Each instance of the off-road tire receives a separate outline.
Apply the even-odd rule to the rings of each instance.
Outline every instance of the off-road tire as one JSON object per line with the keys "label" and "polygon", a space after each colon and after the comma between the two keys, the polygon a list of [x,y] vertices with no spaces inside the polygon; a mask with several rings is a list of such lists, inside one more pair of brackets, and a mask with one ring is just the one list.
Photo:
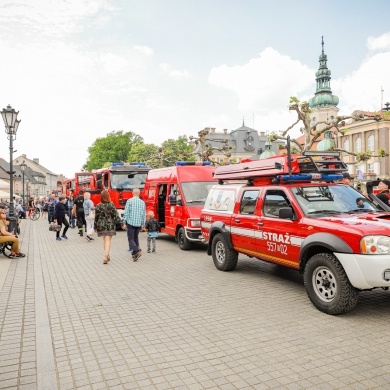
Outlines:
{"label": "off-road tire", "polygon": [[352,286],[342,266],[333,254],[325,253],[319,253],[310,258],[306,265],[304,272],[304,283],[306,291],[313,305],[319,310],[327,314],[333,315],[337,315],[345,313],[353,309],[356,305],[358,301],[359,290]]}
{"label": "off-road tire", "polygon": [[212,242],[212,256],[214,264],[218,270],[225,271],[231,271],[235,269],[237,264],[238,258],[238,253],[233,250],[229,247],[223,234],[219,233],[213,237]]}
{"label": "off-road tire", "polygon": [[181,227],[178,231],[177,235],[177,239],[179,247],[182,250],[189,250],[191,247],[191,243],[187,238],[185,234],[185,231],[183,227]]}

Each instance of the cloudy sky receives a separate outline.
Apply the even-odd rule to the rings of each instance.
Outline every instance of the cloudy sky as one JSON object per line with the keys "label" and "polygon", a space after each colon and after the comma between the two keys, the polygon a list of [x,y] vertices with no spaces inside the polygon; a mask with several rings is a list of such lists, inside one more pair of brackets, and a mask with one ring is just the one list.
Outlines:
{"label": "cloudy sky", "polygon": [[[390,101],[390,27],[388,20],[388,0],[342,2],[334,0],[325,2],[272,0],[0,0],[0,109],[10,105],[18,111],[21,122],[15,143],[16,155],[25,154],[30,158],[38,157],[43,165],[55,172],[70,176],[81,168],[95,139],[115,130],[131,131],[142,136],[147,143],[159,144],[165,140],[183,135],[197,135],[198,131],[209,126],[221,131],[225,128],[232,130],[240,127],[244,117],[246,125],[261,131],[283,130],[296,119],[288,110],[289,96],[295,96],[305,101],[315,93],[315,74],[321,49],[321,36],[324,36],[328,65],[332,73],[331,88],[340,99],[340,114],[346,115],[357,109],[378,110],[382,102]],[[4,131],[0,135],[0,156],[9,161],[9,144]]]}

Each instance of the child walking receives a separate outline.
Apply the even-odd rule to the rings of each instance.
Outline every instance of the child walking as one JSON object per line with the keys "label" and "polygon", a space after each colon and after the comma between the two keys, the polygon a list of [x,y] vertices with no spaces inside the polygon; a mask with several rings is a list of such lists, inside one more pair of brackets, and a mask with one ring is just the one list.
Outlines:
{"label": "child walking", "polygon": [[155,253],[156,251],[156,238],[158,237],[158,233],[160,229],[160,225],[157,219],[154,218],[154,212],[150,210],[147,214],[148,218],[145,224],[145,228],[147,231],[147,253],[151,253],[149,252]]}

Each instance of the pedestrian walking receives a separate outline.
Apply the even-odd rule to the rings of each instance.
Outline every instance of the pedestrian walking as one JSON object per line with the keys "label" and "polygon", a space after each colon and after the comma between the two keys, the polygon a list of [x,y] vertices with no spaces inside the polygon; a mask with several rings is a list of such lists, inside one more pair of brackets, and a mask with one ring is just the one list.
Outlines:
{"label": "pedestrian walking", "polygon": [[6,220],[6,215],[5,208],[1,207],[0,210],[0,243],[11,242],[12,244],[11,249],[11,253],[8,257],[15,258],[19,258],[27,256],[19,251],[19,241],[18,237],[13,233],[15,232],[9,232],[8,229],[9,221]]}
{"label": "pedestrian walking", "polygon": [[146,214],[145,202],[139,198],[140,190],[136,187],[133,191],[133,197],[127,200],[124,213],[123,224],[122,228],[127,230],[128,240],[133,251],[132,256],[134,262],[138,260],[141,255],[141,251],[139,248],[139,233],[141,229],[145,224]]}
{"label": "pedestrian walking", "polygon": [[66,199],[63,195],[59,197],[59,202],[55,205],[54,216],[54,222],[61,226],[64,225],[64,229],[60,238],[60,231],[56,231],[56,239],[57,241],[61,241],[63,239],[69,239],[66,235],[67,231],[69,227],[69,223],[66,217],[68,213],[68,207],[66,203]]}
{"label": "pedestrian walking", "polygon": [[87,227],[86,226],[84,208],[83,203],[84,205],[84,191],[80,190],[78,195],[74,201],[74,204],[72,212],[73,216],[75,216],[77,220],[76,224],[78,229],[78,233],[82,238],[83,234],[83,226]]}
{"label": "pedestrian walking", "polygon": [[111,242],[112,236],[116,236],[116,226],[120,224],[121,222],[120,218],[114,204],[111,201],[109,193],[106,189],[101,192],[101,202],[96,206],[95,213],[94,228],[98,236],[103,238],[104,251],[105,255],[104,257],[103,264],[107,264],[110,260],[110,254]]}
{"label": "pedestrian walking", "polygon": [[30,197],[28,201],[28,217],[30,217],[32,211],[35,207],[35,204],[34,197]]}
{"label": "pedestrian walking", "polygon": [[42,218],[45,218],[47,214],[48,208],[47,198],[45,197],[44,196],[41,202]]}
{"label": "pedestrian walking", "polygon": [[155,253],[156,251],[156,239],[160,230],[160,225],[157,219],[154,218],[154,212],[150,210],[147,214],[148,218],[145,224],[145,228],[147,231],[147,253],[151,253],[149,252]]}
{"label": "pedestrian walking", "polygon": [[70,225],[71,228],[75,228],[76,221],[76,217],[74,216],[72,212],[74,204],[74,196],[72,195],[70,195],[67,201],[67,202],[69,213],[68,213]]}
{"label": "pedestrian walking", "polygon": [[48,220],[49,224],[53,222],[54,222],[54,214],[55,206],[57,202],[56,198],[54,193],[52,193],[49,198],[47,203],[48,205]]}
{"label": "pedestrian walking", "polygon": [[90,241],[94,240],[92,236],[94,232],[94,228],[95,210],[94,204],[90,198],[90,193],[85,191],[84,196],[84,202],[83,204],[86,223],[87,230],[87,234],[86,237],[87,241]]}

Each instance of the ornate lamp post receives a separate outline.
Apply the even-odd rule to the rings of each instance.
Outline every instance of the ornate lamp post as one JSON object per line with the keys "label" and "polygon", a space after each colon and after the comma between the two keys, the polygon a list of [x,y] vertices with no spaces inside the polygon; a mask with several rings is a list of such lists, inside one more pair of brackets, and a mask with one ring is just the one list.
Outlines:
{"label": "ornate lamp post", "polygon": [[10,158],[10,173],[9,171],[10,179],[10,195],[9,218],[10,220],[9,231],[12,232],[16,229],[16,221],[14,209],[13,178],[14,171],[13,170],[13,140],[16,139],[16,135],[20,122],[17,118],[18,113],[9,105],[1,111],[1,113],[5,126],[5,131],[9,140]]}
{"label": "ornate lamp post", "polygon": [[27,166],[25,163],[25,160],[23,160],[23,162],[20,166],[22,173],[22,184],[23,198],[23,207],[25,204],[25,170]]}

